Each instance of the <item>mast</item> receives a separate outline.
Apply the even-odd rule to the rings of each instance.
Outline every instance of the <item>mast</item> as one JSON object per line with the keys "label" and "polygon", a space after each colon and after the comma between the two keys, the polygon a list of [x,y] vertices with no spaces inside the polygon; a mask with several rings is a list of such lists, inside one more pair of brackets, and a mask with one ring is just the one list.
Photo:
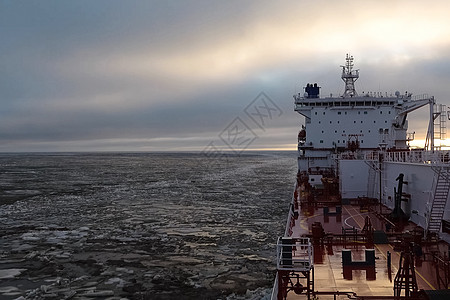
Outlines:
{"label": "mast", "polygon": [[356,91],[354,83],[359,77],[359,70],[353,70],[353,57],[348,54],[346,56],[346,64],[343,66],[341,66],[343,69],[341,77],[345,84],[345,90],[343,95],[341,96],[344,98],[349,97],[358,96],[357,92]]}

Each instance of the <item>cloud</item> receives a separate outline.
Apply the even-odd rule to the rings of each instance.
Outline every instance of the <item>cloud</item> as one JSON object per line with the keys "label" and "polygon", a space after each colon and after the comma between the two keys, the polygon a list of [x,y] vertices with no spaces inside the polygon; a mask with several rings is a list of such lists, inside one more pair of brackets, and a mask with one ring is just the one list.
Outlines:
{"label": "cloud", "polygon": [[[354,54],[357,68],[361,69],[361,77],[357,82],[358,91],[410,91],[416,93],[427,92],[446,102],[446,84],[450,78],[449,67],[450,30],[446,1],[437,1],[431,6],[418,1],[341,1],[337,3],[326,1],[247,2],[237,1],[144,1],[61,1],[29,2],[5,1],[0,4],[0,95],[2,102],[0,109],[0,141],[7,150],[23,150],[33,143],[37,148],[51,150],[60,142],[75,148],[98,149],[143,147],[151,142],[153,149],[176,148],[202,149],[205,140],[214,138],[259,92],[264,91],[276,100],[285,113],[259,141],[276,146],[295,143],[295,136],[302,119],[293,111],[292,94],[300,92],[307,82],[319,82],[323,95],[339,95],[343,89],[339,68],[347,52]],[[421,127],[426,116],[412,115]],[[282,127],[287,133],[274,132]]]}

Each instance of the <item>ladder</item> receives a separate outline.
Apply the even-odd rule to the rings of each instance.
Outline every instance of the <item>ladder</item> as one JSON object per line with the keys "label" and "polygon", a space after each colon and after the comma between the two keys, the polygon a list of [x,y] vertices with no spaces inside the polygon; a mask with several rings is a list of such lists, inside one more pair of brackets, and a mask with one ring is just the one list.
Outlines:
{"label": "ladder", "polygon": [[374,198],[376,193],[375,186],[377,179],[377,174],[380,170],[378,161],[374,160],[366,160],[365,163],[369,166],[369,170],[367,186],[367,197],[372,198]]}
{"label": "ladder", "polygon": [[432,233],[438,233],[440,230],[450,189],[450,167],[432,167],[435,172],[435,183],[434,194],[432,197],[432,201],[430,213],[428,217],[427,232]]}
{"label": "ladder", "polygon": [[367,197],[372,198],[374,197],[375,188],[376,174],[376,169],[371,166],[370,165],[369,171],[368,182],[367,193]]}
{"label": "ladder", "polygon": [[[434,130],[435,148],[436,150],[440,150],[443,145],[445,141],[446,135],[446,118],[447,120],[446,106],[442,104],[434,104],[433,107]],[[439,144],[435,143],[439,140]]]}

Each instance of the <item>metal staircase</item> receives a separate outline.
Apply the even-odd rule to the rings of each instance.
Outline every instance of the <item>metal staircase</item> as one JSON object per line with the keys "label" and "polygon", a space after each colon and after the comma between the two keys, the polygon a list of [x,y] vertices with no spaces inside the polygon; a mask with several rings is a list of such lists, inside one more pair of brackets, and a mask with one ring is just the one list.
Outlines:
{"label": "metal staircase", "polygon": [[428,218],[427,228],[427,232],[432,233],[437,233],[440,231],[441,225],[445,210],[445,208],[449,194],[450,188],[450,167],[446,166],[432,168],[435,173],[435,183],[434,194],[432,198],[432,203],[430,212]]}

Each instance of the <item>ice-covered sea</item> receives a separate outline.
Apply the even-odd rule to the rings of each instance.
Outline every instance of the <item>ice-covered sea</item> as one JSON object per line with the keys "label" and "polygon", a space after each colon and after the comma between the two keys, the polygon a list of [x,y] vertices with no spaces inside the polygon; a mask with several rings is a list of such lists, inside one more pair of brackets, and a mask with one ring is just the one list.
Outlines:
{"label": "ice-covered sea", "polygon": [[275,241],[284,231],[285,221],[296,172],[296,156],[294,152],[261,152],[229,156],[225,158],[206,157],[201,154],[173,153],[0,154],[0,299],[149,299],[268,299],[274,278]]}

